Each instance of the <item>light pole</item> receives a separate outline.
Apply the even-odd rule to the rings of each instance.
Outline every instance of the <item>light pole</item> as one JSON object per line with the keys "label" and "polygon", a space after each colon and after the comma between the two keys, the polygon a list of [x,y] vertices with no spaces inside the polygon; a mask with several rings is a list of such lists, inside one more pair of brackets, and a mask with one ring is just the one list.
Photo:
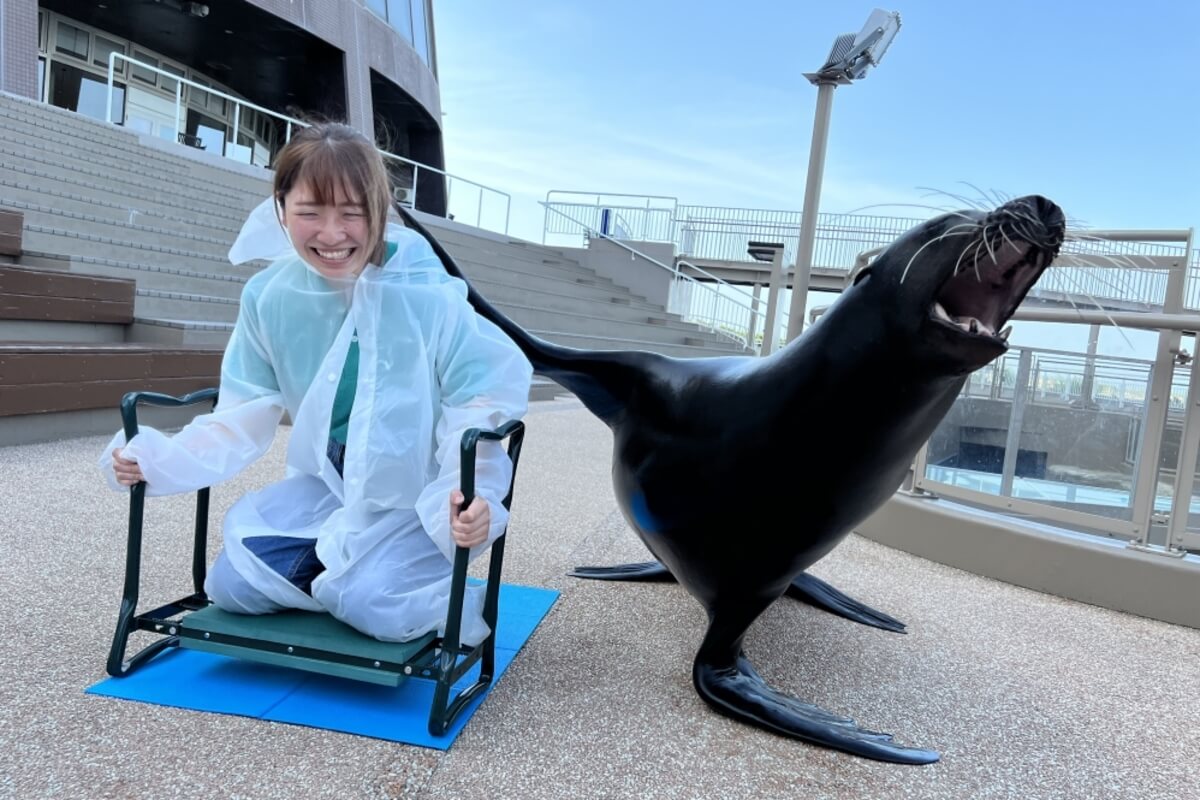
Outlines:
{"label": "light pole", "polygon": [[860,33],[838,35],[825,64],[816,72],[803,75],[818,88],[818,94],[798,246],[792,282],[792,291],[787,338],[789,342],[802,333],[806,311],[806,295],[809,288],[819,203],[833,93],[836,87],[865,77],[871,66],[878,64],[900,27],[900,13],[874,9]]}

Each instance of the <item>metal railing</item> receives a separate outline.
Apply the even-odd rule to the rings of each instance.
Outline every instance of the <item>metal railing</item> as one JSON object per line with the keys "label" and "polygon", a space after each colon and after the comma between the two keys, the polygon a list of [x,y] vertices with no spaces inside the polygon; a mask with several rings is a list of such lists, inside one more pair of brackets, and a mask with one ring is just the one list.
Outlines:
{"label": "metal railing", "polygon": [[[960,396],[966,398],[1012,401],[1018,390],[1017,384],[1021,360],[1026,352],[1030,354],[1029,378],[1021,389],[1027,393],[1026,402],[1033,405],[1095,409],[1136,415],[1143,412],[1149,390],[1153,362],[1145,359],[1087,354],[1043,348],[1013,347],[1007,353],[983,368],[971,374]],[[1173,419],[1186,411],[1187,385],[1177,378],[1172,384],[1167,399],[1169,413]]]}
{"label": "metal railing", "polygon": [[[1181,334],[1200,332],[1200,314],[1182,307],[1190,273],[1177,267],[1168,271],[1162,311],[1114,311],[1022,305],[1013,320],[1124,327],[1159,332],[1155,360],[1019,347],[969,376],[950,414],[914,459],[912,485],[915,492],[949,497],[997,512],[1047,521],[1080,532],[1124,539],[1134,548],[1174,556],[1200,549],[1200,497],[1194,484],[1200,465],[1200,342],[1193,341],[1191,355],[1181,349]],[[1117,469],[1100,470],[1062,463],[1030,464],[1030,456],[1052,436],[1070,437],[1064,449],[1073,452],[1105,446],[1104,438],[1124,434],[1125,442],[1107,443],[1109,453],[1121,456]],[[994,451],[1003,440],[1001,465],[945,463],[937,441],[948,425],[976,431]],[[1192,253],[1193,231],[1108,232],[1116,240],[1146,238],[1182,243]],[[1039,408],[1060,413],[1056,420],[1036,420],[1029,430],[1024,426]],[[1088,423],[1073,435],[1063,423],[1073,416]],[[883,247],[859,254],[856,269],[868,263]],[[996,406],[1008,406],[1002,425],[995,419]]]}
{"label": "metal railing", "polygon": [[[242,108],[248,109],[273,119],[283,127],[285,143],[290,140],[294,127],[309,127],[310,123],[276,112],[240,98],[114,51],[109,54],[106,113],[106,122],[113,124],[113,99],[117,59],[175,82],[174,115],[174,138],[178,141],[185,131],[187,106],[183,98],[183,85],[233,104],[232,126],[223,135],[221,156],[236,160],[235,155],[241,146],[237,140],[241,127]],[[473,195],[477,192],[477,200],[474,204],[474,226],[507,234],[510,221],[511,198],[509,194],[429,165],[379,149],[384,159],[406,166],[411,172],[409,187],[397,187],[410,189],[415,200],[417,187],[423,172],[439,176],[445,181],[447,198],[447,216],[462,221],[469,219]],[[492,227],[484,222],[484,193],[503,203],[503,227]],[[466,204],[452,205],[456,197],[462,197],[462,190],[455,192],[456,184],[463,184],[474,189],[467,194]],[[124,113],[120,122],[124,126]],[[428,176],[425,180],[437,180]]]}
{"label": "metal railing", "polygon": [[710,280],[701,281],[634,248],[616,238],[597,229],[588,229],[586,223],[572,218],[565,212],[544,202],[540,202],[548,213],[565,217],[573,225],[583,226],[588,235],[608,241],[629,253],[632,260],[642,260],[668,273],[671,283],[668,310],[683,317],[685,321],[692,322],[758,353],[759,343],[749,339],[750,321],[756,314],[765,314],[765,308],[760,311],[757,306],[763,303],[738,287],[734,287],[702,270],[691,266]]}
{"label": "metal railing", "polygon": [[[1064,304],[1101,304],[1133,310],[1163,308],[1169,264],[1186,256],[1189,266],[1183,308],[1200,309],[1200,251],[1160,241],[1157,231],[1128,232],[1143,238],[1117,238],[1114,231],[1071,232],[1073,237],[1064,246],[1058,269],[1047,273],[1037,288],[1039,298]],[[621,215],[636,233],[632,238],[675,243],[681,256],[693,261],[749,261],[746,244],[753,239],[783,242],[785,264],[793,264],[801,219],[798,211],[682,205],[671,197],[672,204],[651,208],[647,199],[634,195],[555,192],[547,193],[548,204],[554,195],[570,195],[572,214],[576,219],[597,219],[605,209]],[[813,262],[815,269],[850,271],[863,250],[889,244],[904,232],[925,220],[914,217],[821,213],[818,220]],[[582,227],[560,222],[542,233],[583,235]]]}
{"label": "metal railing", "polygon": [[[1196,493],[1195,478],[1200,459],[1200,359],[1181,353],[1181,333],[1200,331],[1200,314],[1183,309],[1187,272],[1179,267],[1166,272],[1161,312],[1120,312],[1023,306],[1013,319],[1092,325],[1114,325],[1159,332],[1155,360],[1016,347],[996,362],[970,376],[953,410],[914,461],[912,488],[993,510],[1043,520],[1082,532],[1124,539],[1133,547],[1173,555],[1200,548],[1200,497]],[[1192,231],[1153,232],[1156,240],[1180,242],[1191,252]],[[1113,232],[1119,240],[1132,232]]]}
{"label": "metal railing", "polygon": [[[628,239],[638,241],[674,241],[675,235],[674,223],[678,201],[671,196],[634,195],[618,193],[586,193],[563,190],[549,190],[542,205],[545,209],[542,242],[546,244],[546,236],[552,234],[564,234],[584,237],[590,231],[605,232],[603,216],[605,210],[610,210],[620,217]],[[640,203],[631,203],[634,199],[643,201]],[[555,200],[556,196],[564,199]]]}

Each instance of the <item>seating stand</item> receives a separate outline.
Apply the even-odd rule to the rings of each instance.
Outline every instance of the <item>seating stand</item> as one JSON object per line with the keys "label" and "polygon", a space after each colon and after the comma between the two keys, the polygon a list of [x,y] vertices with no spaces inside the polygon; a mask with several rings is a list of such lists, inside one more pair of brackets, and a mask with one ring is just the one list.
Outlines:
{"label": "seating stand", "polygon": [[[473,648],[460,642],[462,608],[467,583],[468,549],[456,548],[445,636],[430,634],[411,642],[399,643],[376,641],[326,614],[297,611],[258,616],[230,614],[211,605],[202,588],[205,581],[209,488],[197,492],[192,569],[194,593],[143,614],[137,612],[141,559],[145,482],[131,488],[128,541],[123,598],[106,670],[116,678],[127,676],[167,648],[179,647],[396,687],[409,677],[436,681],[428,728],[434,736],[444,735],[460,711],[489,686],[495,673],[495,647],[499,592],[506,531],[492,545],[482,616],[492,633]],[[514,420],[494,431],[471,429],[465,432],[461,444],[461,489],[468,504],[473,497],[475,457],[478,440],[507,441],[514,479],[524,434],[524,424]],[[146,392],[126,394],[121,407],[127,441],[137,434],[137,404],[174,407],[217,402],[216,389],[207,389],[181,397]],[[133,631],[148,631],[162,636],[127,659],[125,653]],[[478,662],[481,674],[474,683],[451,697],[452,687]],[[510,508],[513,484],[502,504]]]}

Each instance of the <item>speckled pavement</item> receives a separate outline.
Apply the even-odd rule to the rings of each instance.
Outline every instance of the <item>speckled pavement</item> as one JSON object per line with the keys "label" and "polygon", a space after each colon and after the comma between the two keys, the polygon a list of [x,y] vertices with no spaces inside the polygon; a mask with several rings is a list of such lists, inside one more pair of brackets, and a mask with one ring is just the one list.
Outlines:
{"label": "speckled pavement", "polygon": [[[907,742],[940,750],[943,761],[925,768],[882,764],[756,731],[712,713],[691,690],[690,663],[705,623],[700,607],[677,586],[586,582],[564,577],[572,565],[645,559],[645,551],[616,511],[609,480],[610,435],[577,401],[537,402],[530,413],[506,560],[506,580],[560,589],[561,598],[448,753],[324,731],[84,695],[84,688],[103,677],[122,581],[126,499],[105,489],[93,464],[104,441],[98,437],[0,449],[3,572],[0,591],[0,798],[740,798],[1192,800],[1200,795],[1200,632],[1070,602],[962,573],[852,536],[813,570],[840,589],[909,623],[903,637],[859,626],[786,599],[773,606],[751,630],[746,647],[757,668],[775,685]],[[170,498],[151,501],[146,536],[142,607],[185,593],[189,572],[190,500]],[[213,492],[216,521],[237,495],[281,474],[286,428],[269,455],[238,480]]]}

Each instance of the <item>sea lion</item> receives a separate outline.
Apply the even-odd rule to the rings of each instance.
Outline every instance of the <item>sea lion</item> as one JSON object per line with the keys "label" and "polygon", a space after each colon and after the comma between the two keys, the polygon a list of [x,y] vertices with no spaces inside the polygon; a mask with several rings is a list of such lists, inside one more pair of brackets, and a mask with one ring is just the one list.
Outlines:
{"label": "sea lion", "polygon": [[[892,738],[770,688],[753,669],[741,647],[751,623],[799,578],[807,595],[823,594],[802,572],[821,558],[898,489],[914,457],[951,406],[969,374],[1007,351],[1005,323],[1060,249],[1066,228],[1060,207],[1038,195],[1011,200],[991,211],[968,210],[942,215],[907,231],[856,276],[837,302],[807,332],[771,356],[677,359],[646,352],[578,350],[542,342],[502,315],[472,288],[468,298],[477,311],[512,336],[538,371],[568,388],[614,432],[614,492],[627,520],[660,563],[615,568],[636,578],[673,577],[704,606],[710,622],[693,664],[693,681],[699,695],[720,713],[789,736],[884,761],[919,764],[937,761],[935,751],[896,744]],[[461,277],[453,258],[408,214],[408,221],[428,238],[450,272]],[[872,625],[888,621],[851,600],[847,609]],[[793,487],[784,495],[771,485]]]}

